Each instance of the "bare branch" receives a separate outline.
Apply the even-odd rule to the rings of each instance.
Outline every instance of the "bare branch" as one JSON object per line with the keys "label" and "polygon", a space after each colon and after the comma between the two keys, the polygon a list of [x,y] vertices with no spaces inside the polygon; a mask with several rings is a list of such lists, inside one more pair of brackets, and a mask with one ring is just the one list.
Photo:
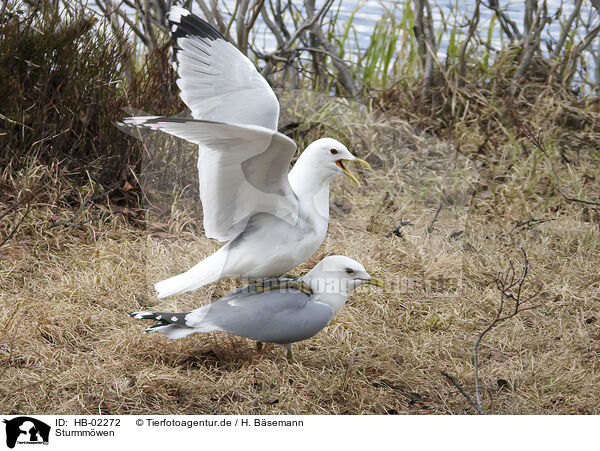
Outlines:
{"label": "bare branch", "polygon": [[475,10],[469,24],[467,35],[461,47],[459,58],[459,68],[458,72],[460,77],[459,82],[462,86],[463,78],[465,73],[466,61],[466,52],[469,44],[477,28],[479,22],[480,16],[480,8],[481,0],[476,0]]}
{"label": "bare branch", "polygon": [[293,43],[300,37],[303,32],[313,27],[323,16],[330,8],[334,0],[327,0],[321,8],[317,13],[312,15],[308,20],[295,30],[294,34],[289,39],[284,47],[290,48]]}
{"label": "bare branch", "polygon": [[211,0],[211,6],[212,14],[215,23],[220,32],[224,32],[226,28],[226,26],[224,20],[220,11],[218,7],[218,0]]}
{"label": "bare branch", "polygon": [[280,26],[276,25],[269,15],[266,8],[261,9],[261,17],[263,21],[276,38],[279,47],[283,47],[285,44],[284,29],[281,29]]}
{"label": "bare branch", "polygon": [[[526,36],[523,45],[523,54],[519,65],[514,75],[513,80],[515,83],[514,88],[516,88],[518,82],[522,79],[529,67],[534,53],[539,48],[541,33],[547,22],[548,17],[547,12],[547,5],[546,0],[544,0],[543,6],[537,9],[537,13],[532,23],[528,25],[529,27],[526,31]],[[532,1],[528,0],[528,6]]]}
{"label": "bare branch", "polygon": [[556,184],[554,187],[564,199],[570,202],[580,203],[588,205],[599,206],[600,206],[600,202],[591,201],[587,200],[570,197],[565,195]]}
{"label": "bare branch", "polygon": [[211,25],[216,26],[218,25],[213,13],[212,9],[202,0],[196,0],[196,2],[202,11],[204,15],[204,17]]}
{"label": "bare branch", "polygon": [[74,222],[79,216],[86,206],[91,203],[101,199],[109,195],[117,189],[116,187],[95,196],[91,196],[82,203],[76,213],[66,220],[64,221],[57,221],[50,224],[49,228],[51,229],[60,225],[68,225]]}
{"label": "bare branch", "polygon": [[[493,329],[503,322],[511,318],[524,311],[533,309],[538,306],[522,306],[539,295],[540,290],[525,298],[522,298],[524,284],[529,271],[529,260],[524,249],[521,248],[523,261],[520,275],[517,277],[515,268],[513,262],[510,260],[508,269],[503,273],[498,273],[494,280],[500,294],[499,304],[493,319],[478,335],[473,345],[472,352],[474,370],[475,392],[475,400],[469,396],[459,383],[449,375],[442,372],[460,391],[480,414],[485,414],[481,392],[481,382],[479,376],[479,347],[486,335]],[[514,305],[508,314],[504,314],[507,300],[513,301]]]}
{"label": "bare branch", "polygon": [[427,229],[427,233],[429,234],[433,232],[435,222],[437,221],[438,216],[442,209],[443,205],[441,202],[436,210],[434,217],[429,225]]}
{"label": "bare branch", "polygon": [[559,38],[551,54],[552,58],[558,58],[561,53],[567,37],[572,29],[572,25],[575,20],[578,16],[583,2],[583,0],[577,0],[574,8],[571,14],[565,23],[561,25],[562,30]]}
{"label": "bare branch", "polygon": [[[359,92],[356,81],[350,69],[344,61],[338,58],[333,59],[333,64],[339,75],[339,79],[342,86],[348,95],[353,96],[357,96]],[[311,27],[310,31],[313,44],[311,47],[321,47],[329,54],[336,54],[337,50],[333,44],[326,38],[320,26],[319,22],[315,21]],[[314,14],[313,4],[309,1],[304,1],[307,8],[307,13]],[[331,5],[332,1],[329,1],[325,3],[328,9]],[[324,13],[316,13],[319,15]],[[320,52],[315,52],[313,53],[317,54]]]}
{"label": "bare branch", "polygon": [[237,45],[238,49],[247,56],[248,46],[247,37],[245,23],[245,19],[246,13],[248,9],[249,4],[249,0],[239,0],[236,6],[237,10],[236,17],[236,23]]}
{"label": "bare branch", "polygon": [[428,0],[415,0],[414,7],[414,25],[413,29],[415,37],[423,71],[423,89],[422,94],[425,98],[429,97],[429,91],[433,81],[434,60],[435,56],[436,48],[435,36],[433,32],[433,22],[431,12],[431,7]]}
{"label": "bare branch", "polygon": [[556,219],[546,219],[544,218],[538,219],[533,218],[525,221],[517,221],[515,225],[511,231],[510,230],[509,234],[515,231],[516,230],[529,230],[538,225],[547,222],[555,220]]}
{"label": "bare branch", "polygon": [[246,32],[249,33],[254,26],[255,23],[264,6],[265,0],[257,0],[252,7],[252,9],[251,14],[246,23]]}
{"label": "bare branch", "polygon": [[487,5],[484,3],[485,6],[494,11],[498,19],[503,30],[509,39],[510,41],[514,41],[516,36],[516,40],[521,40],[522,36],[515,22],[511,20],[509,16],[505,12],[500,9],[498,4],[498,0],[489,0]]}
{"label": "bare branch", "polygon": [[157,13],[157,21],[162,24],[166,25],[167,23],[167,13],[169,9],[164,1],[165,0],[153,0],[153,2],[155,9]]}
{"label": "bare branch", "polygon": [[576,71],[578,58],[591,44],[596,37],[600,32],[600,23],[593,28],[593,29],[589,31],[583,39],[573,48],[569,57],[569,64],[567,65],[566,74],[563,78],[565,84],[569,83]]}
{"label": "bare branch", "polygon": [[105,8],[100,7],[100,1],[96,0],[96,3],[105,14],[109,10],[115,13],[108,16],[114,33],[123,41],[125,40],[121,24],[118,22],[117,15],[120,17],[142,42],[147,47],[149,47],[150,43],[144,32],[132,22],[124,11],[116,7],[114,1],[108,0],[104,0]]}
{"label": "bare branch", "polygon": [[525,36],[527,36],[531,31],[534,24],[534,19],[535,15],[534,14],[538,9],[537,0],[525,0],[525,11],[523,19],[523,27]]}
{"label": "bare branch", "polygon": [[451,375],[445,371],[441,371],[441,374],[447,378],[459,391],[469,402],[476,410],[479,414],[486,415],[486,413],[473,399],[465,390],[459,382]]}
{"label": "bare branch", "polygon": [[[522,135],[528,138],[531,143],[544,154],[546,158],[551,159],[547,152],[544,144],[541,138],[541,132],[539,129],[537,134],[534,134],[531,128],[524,123],[519,122],[519,129]],[[578,203],[595,206],[600,206],[600,202],[576,198],[565,195],[557,184],[550,184],[564,199],[570,202]],[[553,173],[557,176],[555,171],[553,168]]]}
{"label": "bare branch", "polygon": [[144,0],[144,8],[142,13],[142,17],[146,33],[148,40],[149,49],[152,50],[157,47],[157,41],[156,36],[153,29],[152,22],[152,10],[150,6],[150,0]]}

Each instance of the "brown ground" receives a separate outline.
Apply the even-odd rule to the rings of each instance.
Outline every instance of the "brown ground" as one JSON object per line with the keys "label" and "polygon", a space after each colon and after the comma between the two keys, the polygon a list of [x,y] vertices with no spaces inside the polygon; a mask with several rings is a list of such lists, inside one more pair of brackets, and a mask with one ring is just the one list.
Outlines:
{"label": "brown ground", "polygon": [[[530,275],[525,284],[526,293],[542,292],[533,302],[539,307],[522,313],[490,332],[481,347],[481,374],[486,410],[500,414],[558,413],[600,413],[600,236],[597,213],[545,189],[543,181],[558,163],[533,151],[527,154],[514,142],[497,149],[497,167],[512,168],[501,174],[457,158],[454,146],[419,134],[400,120],[357,116],[344,125],[347,143],[378,166],[359,190],[348,179],[334,183],[331,198],[335,206],[327,239],[316,255],[295,271],[300,275],[328,253],[343,253],[361,262],[374,275],[387,281],[387,289],[359,288],[325,331],[295,347],[295,361],[289,363],[278,348],[270,345],[258,356],[251,341],[223,334],[195,335],[172,342],[158,334],[143,335],[144,323],[128,318],[125,313],[140,309],[187,310],[201,305],[235,284],[230,281],[197,292],[157,301],[151,283],[186,269],[218,246],[198,233],[198,218],[179,203],[166,223],[148,224],[147,231],[134,226],[121,215],[110,215],[77,227],[48,227],[49,221],[68,218],[74,212],[60,207],[63,193],[51,170],[32,164],[24,174],[1,173],[2,180],[24,193],[46,177],[56,189],[35,204],[13,238],[0,248],[0,409],[1,413],[92,414],[248,414],[473,413],[465,399],[439,374],[442,369],[456,376],[470,393],[474,389],[471,350],[475,337],[491,320],[500,299],[492,277],[512,260],[520,269],[522,246],[530,260]],[[572,193],[586,195],[578,181],[594,174],[594,165],[584,158],[570,168],[561,166],[560,184]],[[98,218],[109,206],[87,208],[80,219]],[[22,217],[22,213],[5,216],[2,237]],[[551,220],[530,228],[514,226],[533,217]],[[402,237],[385,235],[404,220],[412,222],[402,228]],[[444,205],[430,234],[427,230],[440,202]],[[467,131],[462,153],[469,152]]]}

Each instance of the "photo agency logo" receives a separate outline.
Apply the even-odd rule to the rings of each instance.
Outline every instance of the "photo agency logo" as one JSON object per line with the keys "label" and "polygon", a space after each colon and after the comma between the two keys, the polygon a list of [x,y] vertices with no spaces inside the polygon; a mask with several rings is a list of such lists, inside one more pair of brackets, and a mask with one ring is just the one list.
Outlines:
{"label": "photo agency logo", "polygon": [[6,434],[6,443],[9,448],[14,448],[16,444],[22,445],[41,444],[47,445],[48,444],[51,427],[45,423],[37,419],[30,417],[22,416],[8,420],[4,419]]}

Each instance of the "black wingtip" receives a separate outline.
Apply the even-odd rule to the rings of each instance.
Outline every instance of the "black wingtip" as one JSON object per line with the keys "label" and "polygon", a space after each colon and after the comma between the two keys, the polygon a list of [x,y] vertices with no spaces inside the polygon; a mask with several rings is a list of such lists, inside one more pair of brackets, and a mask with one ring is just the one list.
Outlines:
{"label": "black wingtip", "polygon": [[137,319],[143,319],[156,320],[156,314],[152,312],[145,312],[137,311],[139,312],[135,312],[127,313],[128,316]]}
{"label": "black wingtip", "polygon": [[145,333],[149,333],[161,328],[172,325],[167,322],[163,321],[162,321],[149,326],[146,330],[145,328]]}
{"label": "black wingtip", "polygon": [[177,15],[177,20],[173,20],[169,19],[169,24],[173,40],[176,42],[178,38],[192,36],[197,36],[201,38],[205,38],[213,41],[219,39],[227,40],[221,33],[208,23],[194,14],[190,13],[186,15],[180,14]]}

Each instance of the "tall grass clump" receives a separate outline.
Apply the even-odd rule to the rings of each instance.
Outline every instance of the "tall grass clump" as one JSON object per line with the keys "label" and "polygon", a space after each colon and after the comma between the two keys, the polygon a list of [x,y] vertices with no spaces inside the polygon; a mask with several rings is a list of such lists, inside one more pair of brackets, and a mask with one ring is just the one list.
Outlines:
{"label": "tall grass clump", "polygon": [[[82,5],[56,2],[40,2],[32,7],[26,7],[19,2],[5,2],[0,17],[0,108],[0,165],[5,166],[10,164],[15,171],[34,160],[46,165],[58,160],[65,175],[87,181],[91,177],[108,186],[129,176],[128,169],[140,164],[141,148],[135,141],[115,127],[114,122],[124,115],[123,108],[132,106],[159,112],[167,112],[178,104],[173,88],[173,77],[164,52],[157,51],[135,64],[130,64],[131,51],[130,44],[121,40],[109,31],[105,22],[85,13]],[[131,67],[142,67],[137,73]]]}

